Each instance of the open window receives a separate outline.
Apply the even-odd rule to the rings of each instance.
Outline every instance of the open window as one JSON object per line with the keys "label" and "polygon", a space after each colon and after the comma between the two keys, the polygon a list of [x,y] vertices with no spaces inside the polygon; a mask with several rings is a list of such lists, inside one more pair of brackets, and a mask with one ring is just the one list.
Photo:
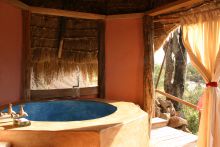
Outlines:
{"label": "open window", "polygon": [[175,119],[178,120],[186,120],[188,127],[178,126],[183,131],[190,132],[194,134],[198,133],[199,122],[200,116],[197,105],[200,97],[201,97],[203,88],[206,86],[202,78],[196,69],[191,65],[186,49],[183,45],[182,38],[182,31],[180,27],[176,28],[169,35],[163,45],[155,54],[155,73],[154,77],[156,82],[155,85],[156,91],[156,95],[155,116],[163,118],[172,121]]}

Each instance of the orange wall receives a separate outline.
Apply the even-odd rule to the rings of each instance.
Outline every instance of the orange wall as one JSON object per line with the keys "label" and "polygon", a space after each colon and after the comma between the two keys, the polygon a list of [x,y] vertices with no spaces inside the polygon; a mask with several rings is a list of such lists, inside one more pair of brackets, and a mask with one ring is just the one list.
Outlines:
{"label": "orange wall", "polygon": [[106,23],[106,98],[111,99],[125,101],[130,101],[138,104],[143,105],[143,61],[144,51],[142,19],[117,19],[113,20],[107,20]]}
{"label": "orange wall", "polygon": [[[143,58],[144,48],[142,26],[142,19],[118,19],[114,20],[107,20],[106,23],[106,97],[109,99],[134,102],[143,106]],[[19,100],[21,88],[21,62],[22,54],[21,56],[22,42],[22,19],[21,10],[0,1],[0,69],[0,104]]]}
{"label": "orange wall", "polygon": [[21,60],[22,38],[22,17],[21,10],[18,9],[1,1],[0,2],[0,105],[4,103],[6,103],[18,100],[20,96],[21,80]]}

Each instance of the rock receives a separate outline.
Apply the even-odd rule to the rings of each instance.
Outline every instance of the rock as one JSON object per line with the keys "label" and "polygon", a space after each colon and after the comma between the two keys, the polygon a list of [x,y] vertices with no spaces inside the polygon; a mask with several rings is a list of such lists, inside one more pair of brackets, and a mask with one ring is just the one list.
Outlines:
{"label": "rock", "polygon": [[160,106],[160,104],[158,100],[159,99],[155,99],[155,104],[156,106]]}
{"label": "rock", "polygon": [[170,100],[165,100],[161,98],[157,98],[155,101],[155,116],[164,119],[168,120],[168,126],[181,130],[185,132],[191,133],[189,129],[187,127],[188,125],[187,120],[183,119],[184,117],[184,115],[180,112],[176,111],[173,104]]}
{"label": "rock", "polygon": [[185,132],[189,133],[193,133],[187,128],[187,125],[183,125],[180,129]]}
{"label": "rock", "polygon": [[165,113],[171,113],[171,109],[172,108],[168,107],[165,109]]}
{"label": "rock", "polygon": [[162,108],[164,113],[167,113],[167,108],[172,108],[173,109],[174,108],[172,102],[169,100],[167,100],[159,99],[159,104],[160,102],[161,108]]}
{"label": "rock", "polygon": [[161,108],[157,106],[155,106],[155,115],[156,117],[160,117],[161,112]]}
{"label": "rock", "polygon": [[164,110],[165,110],[170,106],[169,102],[168,104],[166,100],[159,99],[159,102],[161,106],[163,109]]}
{"label": "rock", "polygon": [[172,115],[170,116],[175,116],[176,114],[176,112],[172,102],[169,100],[165,100],[159,99],[160,104],[162,109],[163,109],[162,112],[165,113],[169,113]]}
{"label": "rock", "polygon": [[161,113],[160,115],[160,119],[161,118],[168,120],[170,119],[170,113]]}
{"label": "rock", "polygon": [[176,115],[176,111],[172,103],[171,102],[171,106],[166,109],[166,112],[171,114],[171,116],[175,116]]}
{"label": "rock", "polygon": [[174,116],[170,118],[168,124],[168,126],[175,128],[177,128],[181,126],[186,125],[187,126],[188,125],[187,120],[186,120],[182,118],[177,116]]}

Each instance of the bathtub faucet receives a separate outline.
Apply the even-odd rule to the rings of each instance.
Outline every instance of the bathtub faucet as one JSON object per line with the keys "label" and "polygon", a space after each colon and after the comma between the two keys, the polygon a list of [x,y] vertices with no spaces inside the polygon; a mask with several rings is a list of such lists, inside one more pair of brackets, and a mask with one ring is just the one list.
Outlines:
{"label": "bathtub faucet", "polygon": [[73,86],[73,98],[77,98],[80,97],[80,88],[78,87]]}
{"label": "bathtub faucet", "polygon": [[74,85],[73,88],[73,98],[77,98],[80,97],[80,93],[79,82],[79,74],[77,77],[77,85]]}
{"label": "bathtub faucet", "polygon": [[8,110],[8,114],[12,116],[10,117],[14,119],[22,117],[26,117],[29,115],[24,111],[23,106],[24,105],[20,105],[20,110],[18,115],[14,110],[13,111],[12,104],[9,104]]}

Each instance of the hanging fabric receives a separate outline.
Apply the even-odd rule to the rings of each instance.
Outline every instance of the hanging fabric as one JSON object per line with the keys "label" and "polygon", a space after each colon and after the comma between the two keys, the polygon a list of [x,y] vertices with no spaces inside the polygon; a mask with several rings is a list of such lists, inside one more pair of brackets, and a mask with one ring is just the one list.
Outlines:
{"label": "hanging fabric", "polygon": [[183,30],[183,43],[186,48],[190,58],[192,64],[199,72],[202,76],[205,81],[207,86],[204,91],[202,98],[202,103],[201,116],[198,137],[198,142],[197,147],[220,147],[220,138],[219,140],[220,134],[220,91],[217,86],[220,76],[220,15],[220,9],[213,9],[213,10],[192,14],[185,16],[181,19],[181,22]]}

